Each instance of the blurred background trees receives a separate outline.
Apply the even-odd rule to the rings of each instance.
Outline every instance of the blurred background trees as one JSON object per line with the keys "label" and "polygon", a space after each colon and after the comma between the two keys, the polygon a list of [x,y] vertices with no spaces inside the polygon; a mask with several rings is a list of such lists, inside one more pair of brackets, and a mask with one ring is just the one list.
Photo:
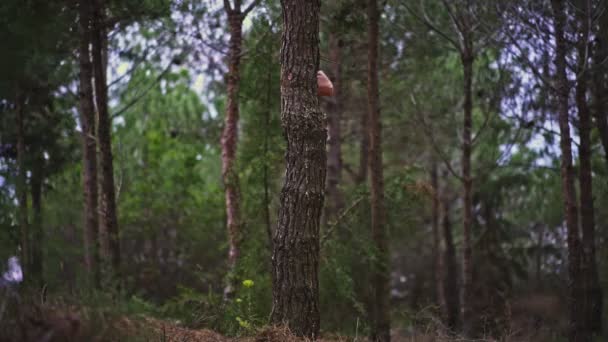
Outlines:
{"label": "blurred background trees", "polygon": [[[607,96],[608,82],[608,3],[604,0],[562,2],[541,0],[500,2],[427,0],[422,2],[342,0],[322,3],[320,15],[320,66],[334,82],[335,96],[319,100],[327,119],[327,181],[319,237],[319,306],[321,331],[355,336],[382,335],[382,323],[390,318],[392,336],[423,334],[428,330],[541,341],[569,336],[572,342],[602,335],[608,212]],[[242,334],[267,323],[272,307],[271,258],[285,168],[280,94],[281,2],[190,0],[102,1],[9,1],[0,4],[0,37],[4,47],[0,65],[0,260],[20,255],[28,288],[43,289],[51,296],[85,298],[92,293],[111,294],[112,303],[126,302],[149,315],[179,319],[191,328],[209,327],[227,334]],[[377,4],[378,37],[373,37],[375,10]],[[235,207],[227,211],[228,198],[237,199]],[[377,64],[377,100],[373,84]],[[227,283],[231,295],[223,299]],[[387,305],[378,305],[384,293]]]}

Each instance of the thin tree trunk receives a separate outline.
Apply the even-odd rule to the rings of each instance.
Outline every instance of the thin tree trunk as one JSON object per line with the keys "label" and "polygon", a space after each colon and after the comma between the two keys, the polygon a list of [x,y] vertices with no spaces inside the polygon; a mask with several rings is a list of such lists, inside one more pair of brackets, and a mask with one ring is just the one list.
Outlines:
{"label": "thin tree trunk", "polygon": [[[269,133],[264,134],[264,153],[265,159],[263,165],[263,174],[264,196],[263,200],[264,210],[264,215],[269,246],[271,251],[273,247],[272,234],[272,225],[270,213],[270,192],[269,169],[267,161],[269,150]],[[272,97],[273,90],[272,81],[272,68],[268,65],[267,78],[267,90],[265,102],[266,111],[265,112],[265,132],[270,132]]]}
{"label": "thin tree trunk", "polygon": [[41,205],[42,195],[42,188],[44,177],[44,158],[41,151],[38,151],[34,157],[31,178],[31,189],[33,215],[32,230],[32,239],[31,248],[32,252],[31,273],[36,280],[38,285],[43,284],[43,257],[42,252],[43,242],[42,219],[42,209]]}
{"label": "thin tree trunk", "polygon": [[472,210],[472,191],[473,181],[471,173],[472,133],[472,89],[473,67],[474,58],[471,47],[466,47],[462,55],[462,62],[464,74],[464,113],[463,132],[462,155],[463,200],[463,249],[461,299],[460,298],[461,310],[461,320],[464,336],[470,335],[472,331],[471,302],[473,275],[471,235],[473,211]]}
{"label": "thin tree trunk", "polygon": [[16,186],[16,191],[19,205],[18,208],[18,219],[21,237],[21,263],[26,270],[30,267],[30,249],[29,234],[28,219],[27,182],[27,174],[25,166],[25,133],[24,129],[25,103],[25,99],[23,94],[18,94],[16,98],[16,115],[17,137],[17,162],[18,172]]}
{"label": "thin tree trunk", "polygon": [[103,251],[104,258],[110,263],[112,273],[110,278],[114,281],[120,281],[120,269],[121,257],[119,231],[117,219],[114,181],[112,148],[111,141],[111,121],[108,110],[108,94],[106,76],[105,50],[107,46],[107,33],[104,26],[105,20],[105,5],[103,0],[96,0],[94,11],[94,27],[92,55],[95,79],[95,91],[98,116],[98,141],[100,154],[101,180],[101,198],[100,233],[107,238],[107,250]]}
{"label": "thin tree trunk", "polygon": [[445,314],[446,302],[444,287],[444,276],[443,247],[441,242],[440,217],[440,197],[438,173],[438,168],[436,160],[433,158],[430,172],[431,184],[434,191],[432,202],[432,223],[433,249],[432,253],[434,265],[433,281],[435,286],[435,300],[439,308],[443,320],[445,321],[447,317]]}
{"label": "thin tree trunk", "polygon": [[341,82],[342,74],[341,65],[342,53],[341,49],[342,42],[335,32],[329,32],[329,42],[331,66],[331,76],[333,79],[334,92],[333,101],[328,102],[328,125],[329,141],[327,171],[327,188],[328,202],[325,217],[327,220],[335,218],[344,206],[343,196],[339,187],[342,179],[342,160],[341,145],[342,141],[341,132],[342,101],[341,94]]}
{"label": "thin tree trunk", "polygon": [[564,8],[564,2],[560,0],[552,0],[552,6],[554,18],[554,32],[556,45],[555,60],[556,76],[556,93],[559,127],[560,127],[561,167],[562,190],[568,239],[568,270],[569,278],[568,282],[569,330],[569,342],[588,341],[584,331],[581,290],[580,257],[581,258],[578,222],[578,212],[574,182],[575,176],[572,162],[571,139],[568,113],[569,109],[569,87],[566,72],[566,64],[567,44],[565,39],[564,30],[566,22],[566,14]]}
{"label": "thin tree trunk", "polygon": [[90,46],[92,38],[91,23],[91,10],[89,0],[79,0],[79,11],[80,15],[79,26],[80,43],[79,48],[79,65],[80,71],[79,76],[80,86],[79,93],[80,123],[82,131],[82,158],[83,162],[82,173],[84,204],[84,236],[85,266],[87,273],[91,276],[90,280],[94,287],[100,286],[98,219],[98,193],[96,137],[95,116],[93,98],[93,67],[90,55]]}
{"label": "thin tree trunk", "polygon": [[536,281],[538,290],[542,290],[542,286],[541,272],[542,268],[543,258],[544,250],[543,252],[544,242],[544,236],[545,226],[543,223],[539,223],[536,227],[538,228],[538,239],[537,243],[536,262]]}
{"label": "thin tree trunk", "polygon": [[356,179],[356,184],[361,184],[366,182],[368,177],[368,172],[369,134],[368,130],[369,114],[367,111],[361,111],[360,124],[360,134],[359,157],[359,168]]}
{"label": "thin tree trunk", "polygon": [[224,185],[227,227],[229,240],[229,252],[228,259],[229,271],[228,282],[224,290],[224,297],[229,298],[234,290],[234,274],[240,253],[240,243],[242,239],[240,204],[240,194],[238,172],[235,168],[237,146],[238,142],[239,102],[240,69],[242,42],[242,24],[243,16],[240,10],[240,5],[235,4],[235,9],[225,8],[227,13],[230,33],[228,64],[229,69],[227,77],[227,103],[224,127],[221,139],[222,153],[222,173]]}
{"label": "thin tree trunk", "polygon": [[[594,103],[595,101],[594,115],[599,133],[600,139],[603,146],[606,164],[608,165],[608,113],[606,109],[608,105],[608,91],[607,87],[608,77],[608,66],[605,64],[608,57],[608,11],[605,10],[597,20],[599,24],[599,30],[596,35],[596,46],[594,56],[594,70],[593,75],[594,87]],[[608,1],[603,1],[604,5],[608,7]]]}
{"label": "thin tree trunk", "polygon": [[[367,182],[368,177],[369,139],[369,132],[368,128],[369,118],[369,114],[367,110],[360,110],[359,123],[359,161],[358,170],[355,179],[355,183],[359,185]],[[367,0],[357,0],[356,5],[362,8],[367,8]],[[363,49],[367,49],[367,42],[364,44],[360,45],[360,54],[363,55]]]}
{"label": "thin tree trunk", "polygon": [[293,333],[315,339],[319,334],[319,288],[318,277],[319,255],[319,226],[323,208],[327,158],[325,118],[319,107],[319,100],[317,96],[317,72],[319,64],[319,30],[320,0],[282,0],[283,29],[281,55],[281,103],[282,123],[287,144],[285,182],[281,193],[277,227],[273,237],[273,307],[270,321],[275,324],[286,324]]}
{"label": "thin tree trunk", "polygon": [[579,23],[580,33],[578,40],[578,77],[576,85],[576,102],[579,118],[579,135],[580,141],[579,154],[580,164],[579,175],[580,197],[580,207],[582,238],[582,252],[581,272],[584,278],[585,315],[584,320],[586,327],[590,332],[601,328],[601,289],[597,269],[595,245],[595,225],[592,174],[592,157],[591,140],[592,118],[587,100],[588,80],[587,66],[589,43],[589,10],[587,0],[580,0],[579,5],[579,11],[577,15]]}
{"label": "thin tree trunk", "polygon": [[378,255],[373,275],[373,284],[375,292],[374,311],[374,321],[372,327],[372,340],[377,341],[390,341],[390,259],[386,223],[386,217],[384,199],[384,184],[383,175],[381,122],[379,96],[378,58],[379,52],[379,12],[377,0],[368,0],[368,99],[369,125],[369,160],[371,207],[371,228],[372,236]]}
{"label": "thin tree trunk", "polygon": [[[63,281],[64,280],[69,294],[75,294],[77,286],[76,283],[77,265],[81,263],[73,258],[69,258],[72,260],[63,260],[59,262],[59,268],[61,272]],[[79,231],[74,223],[70,221],[61,229],[55,228],[54,231],[62,231],[63,235],[63,242],[72,245],[76,245],[82,242],[81,236]]]}
{"label": "thin tree trunk", "polygon": [[450,201],[446,190],[444,190],[442,210],[442,227],[443,243],[445,243],[444,253],[445,277],[443,290],[445,294],[445,299],[446,303],[445,310],[446,324],[450,331],[455,331],[458,325],[459,311],[458,270],[456,251],[453,238],[452,227],[450,217]]}

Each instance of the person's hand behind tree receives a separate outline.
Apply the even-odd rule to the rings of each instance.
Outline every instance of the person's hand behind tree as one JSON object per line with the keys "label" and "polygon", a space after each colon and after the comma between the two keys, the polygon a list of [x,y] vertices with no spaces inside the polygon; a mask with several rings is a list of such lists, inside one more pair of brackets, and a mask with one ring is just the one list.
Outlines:
{"label": "person's hand behind tree", "polygon": [[318,96],[328,97],[329,96],[333,96],[333,84],[325,74],[324,72],[319,70],[317,74],[318,92]]}

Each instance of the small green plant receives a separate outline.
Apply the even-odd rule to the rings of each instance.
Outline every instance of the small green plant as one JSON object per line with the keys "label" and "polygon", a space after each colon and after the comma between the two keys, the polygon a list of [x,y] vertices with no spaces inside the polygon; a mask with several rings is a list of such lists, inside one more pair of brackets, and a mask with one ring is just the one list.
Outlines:
{"label": "small green plant", "polygon": [[252,293],[255,284],[253,280],[247,279],[242,282],[242,287],[241,296],[237,297],[234,302],[236,315],[235,320],[237,321],[239,328],[239,333],[244,333],[246,334],[251,332],[261,323],[254,313]]}

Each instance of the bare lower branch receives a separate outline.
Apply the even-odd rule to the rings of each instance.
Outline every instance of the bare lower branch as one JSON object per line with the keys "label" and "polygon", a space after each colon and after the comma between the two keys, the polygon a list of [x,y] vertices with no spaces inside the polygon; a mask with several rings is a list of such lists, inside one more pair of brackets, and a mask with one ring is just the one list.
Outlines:
{"label": "bare lower branch", "polygon": [[430,141],[432,147],[435,152],[440,158],[445,165],[448,171],[456,178],[461,181],[464,180],[462,176],[454,170],[449,159],[441,149],[440,149],[430,128],[426,123],[423,116],[420,112],[417,105],[414,95],[411,95],[411,101],[415,109],[414,112],[418,118],[417,122],[420,122],[426,134]]}
{"label": "bare lower branch", "polygon": [[111,115],[110,120],[111,120],[121,115],[130,108],[134,105],[145,96],[146,96],[149,91],[157,85],[164,76],[170,69],[173,63],[172,60],[156,79],[154,83],[153,81],[150,86],[132,100],[122,108],[117,111]]}
{"label": "bare lower branch", "polygon": [[349,213],[351,211],[356,207],[360,204],[359,203],[363,200],[363,197],[360,197],[352,203],[348,208],[343,211],[335,221],[328,224],[328,228],[322,238],[320,243],[322,247],[339,224]]}
{"label": "bare lower branch", "polygon": [[401,5],[409,12],[418,20],[425,25],[430,29],[435,32],[447,41],[458,51],[460,51],[460,45],[448,35],[442,31],[429,19],[424,10],[423,11],[423,17],[420,16],[406,4],[402,3]]}
{"label": "bare lower branch", "polygon": [[243,12],[243,16],[246,17],[258,4],[259,6],[260,0],[254,0]]}

